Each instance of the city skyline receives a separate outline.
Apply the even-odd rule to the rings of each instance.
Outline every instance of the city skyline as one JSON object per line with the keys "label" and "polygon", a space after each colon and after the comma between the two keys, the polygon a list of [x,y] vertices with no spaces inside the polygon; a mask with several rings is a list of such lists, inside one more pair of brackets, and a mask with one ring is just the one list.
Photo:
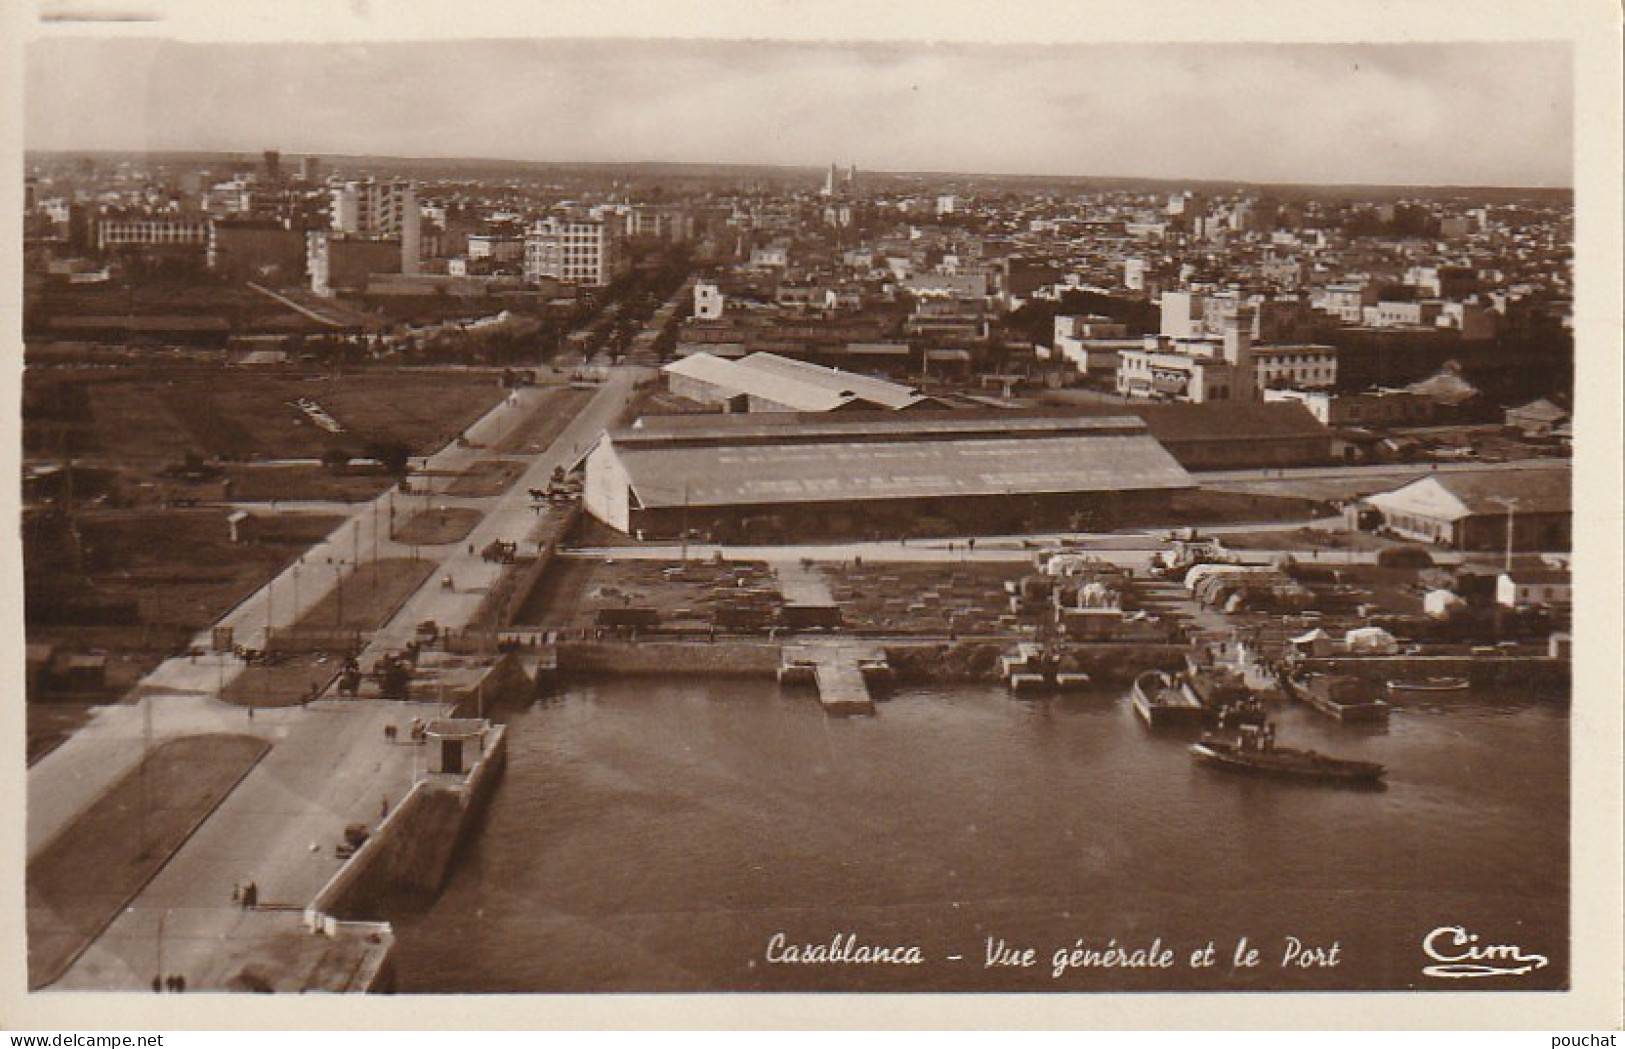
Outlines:
{"label": "city skyline", "polygon": [[26,72],[25,143],[30,150],[245,151],[274,146],[286,152],[583,163],[702,163],[804,167],[836,161],[868,170],[1293,183],[1563,188],[1572,185],[1572,58],[1564,44],[930,45],[712,41],[510,40],[349,44],[187,44],[147,39],[47,38],[30,45]]}

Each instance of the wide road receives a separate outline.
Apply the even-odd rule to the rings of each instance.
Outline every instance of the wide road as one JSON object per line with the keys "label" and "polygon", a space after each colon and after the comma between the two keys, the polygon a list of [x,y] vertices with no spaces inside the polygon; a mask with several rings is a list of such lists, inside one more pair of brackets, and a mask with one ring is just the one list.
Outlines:
{"label": "wide road", "polygon": [[[212,655],[167,661],[143,682],[138,701],[101,709],[85,727],[28,771],[28,855],[34,856],[100,794],[136,766],[149,741],[220,731],[260,735],[273,749],[54,986],[92,988],[145,987],[161,953],[166,970],[187,973],[190,986],[201,987],[228,975],[210,969],[222,941],[243,935],[245,915],[230,903],[232,884],[253,877],[265,903],[304,906],[339,866],[332,849],[348,823],[376,824],[385,805],[395,806],[412,784],[419,747],[386,744],[382,726],[438,712],[436,705],[377,700],[323,700],[301,707],[253,710],[220,702],[217,690],[240,669],[236,661]],[[521,536],[535,523],[526,488],[582,456],[598,434],[623,411],[641,370],[617,368],[551,447],[502,495],[455,500],[460,505],[481,505],[488,513],[468,541],[420,550],[436,552],[436,574],[374,639],[374,649],[402,646],[423,617],[460,629],[503,568],[467,554],[467,544]],[[366,506],[304,557],[306,565],[369,556],[376,541],[380,557],[407,550],[387,539],[388,496]],[[445,478],[491,453],[483,448],[525,421],[525,390],[490,412],[464,435],[473,447],[448,447],[430,458],[425,476]],[[273,629],[293,621],[290,578],[286,572],[225,618],[250,647],[262,638],[268,616]],[[447,574],[461,578],[455,590],[441,590],[435,581]],[[320,594],[311,594],[300,600],[307,608]]]}

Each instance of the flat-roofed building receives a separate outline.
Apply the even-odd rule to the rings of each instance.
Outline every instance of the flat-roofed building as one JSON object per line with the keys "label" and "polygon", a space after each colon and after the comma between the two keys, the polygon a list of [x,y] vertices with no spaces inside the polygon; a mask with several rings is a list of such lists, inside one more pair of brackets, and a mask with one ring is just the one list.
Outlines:
{"label": "flat-roofed building", "polygon": [[660,416],[606,434],[588,455],[584,503],[590,514],[619,531],[651,538],[696,531],[726,541],[832,536],[887,538],[926,534],[991,534],[1165,519],[1173,493],[1195,487],[1190,477],[1137,417],[963,412],[891,413]]}
{"label": "flat-roofed building", "polygon": [[209,223],[206,218],[158,217],[122,217],[100,219],[96,225],[97,249],[105,252],[127,249],[162,248],[205,248],[209,241]]}

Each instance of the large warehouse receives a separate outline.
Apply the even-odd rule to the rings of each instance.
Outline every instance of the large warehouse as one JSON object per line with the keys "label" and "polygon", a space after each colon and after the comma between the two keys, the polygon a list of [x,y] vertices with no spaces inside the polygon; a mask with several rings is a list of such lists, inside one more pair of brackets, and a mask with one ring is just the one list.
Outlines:
{"label": "large warehouse", "polygon": [[867,412],[836,415],[791,413],[652,417],[605,435],[588,456],[584,503],[589,513],[619,531],[648,538],[676,536],[685,530],[724,541],[793,539],[819,537],[901,538],[912,535],[997,534],[1047,529],[1100,528],[1164,516],[1173,492],[1194,488],[1194,482],[1136,417],[1091,417],[970,412],[909,413]]}
{"label": "large warehouse", "polygon": [[947,406],[907,386],[856,373],[826,367],[760,351],[735,361],[699,352],[662,367],[671,393],[703,404],[719,406],[729,412],[820,412],[842,410],[936,410]]}
{"label": "large warehouse", "polygon": [[1536,467],[1466,472],[1442,472],[1424,477],[1398,488],[1366,497],[1355,509],[1368,508],[1377,512],[1381,526],[1403,537],[1469,551],[1501,551],[1507,546],[1509,527],[1514,550],[1564,551],[1570,549],[1572,537],[1572,466],[1564,461]]}

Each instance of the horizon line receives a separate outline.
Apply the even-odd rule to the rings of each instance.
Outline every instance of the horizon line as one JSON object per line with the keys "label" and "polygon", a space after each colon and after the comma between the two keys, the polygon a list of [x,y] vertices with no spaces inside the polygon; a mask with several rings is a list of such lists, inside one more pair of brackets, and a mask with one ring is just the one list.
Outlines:
{"label": "horizon line", "polygon": [[[243,149],[221,148],[197,148],[43,147],[31,148],[25,145],[22,153],[25,161],[30,154],[86,154],[207,156],[235,154],[258,159],[266,149],[274,149],[285,156],[428,164],[444,163],[529,165],[545,167],[686,167],[737,170],[764,169],[789,172],[818,172],[827,170],[829,164],[685,160],[544,160],[491,156],[409,156],[390,154],[360,154],[267,147]],[[1351,189],[1503,190],[1574,193],[1574,184],[1528,184],[1353,181],[1349,182],[1289,181],[1223,176],[1186,176],[1106,174],[1066,174],[1051,172],[989,172],[922,169],[908,170],[856,167],[860,173],[897,177],[1016,179],[1046,179],[1088,181],[1231,184],[1246,186]],[[836,163],[843,171],[850,165]]]}

